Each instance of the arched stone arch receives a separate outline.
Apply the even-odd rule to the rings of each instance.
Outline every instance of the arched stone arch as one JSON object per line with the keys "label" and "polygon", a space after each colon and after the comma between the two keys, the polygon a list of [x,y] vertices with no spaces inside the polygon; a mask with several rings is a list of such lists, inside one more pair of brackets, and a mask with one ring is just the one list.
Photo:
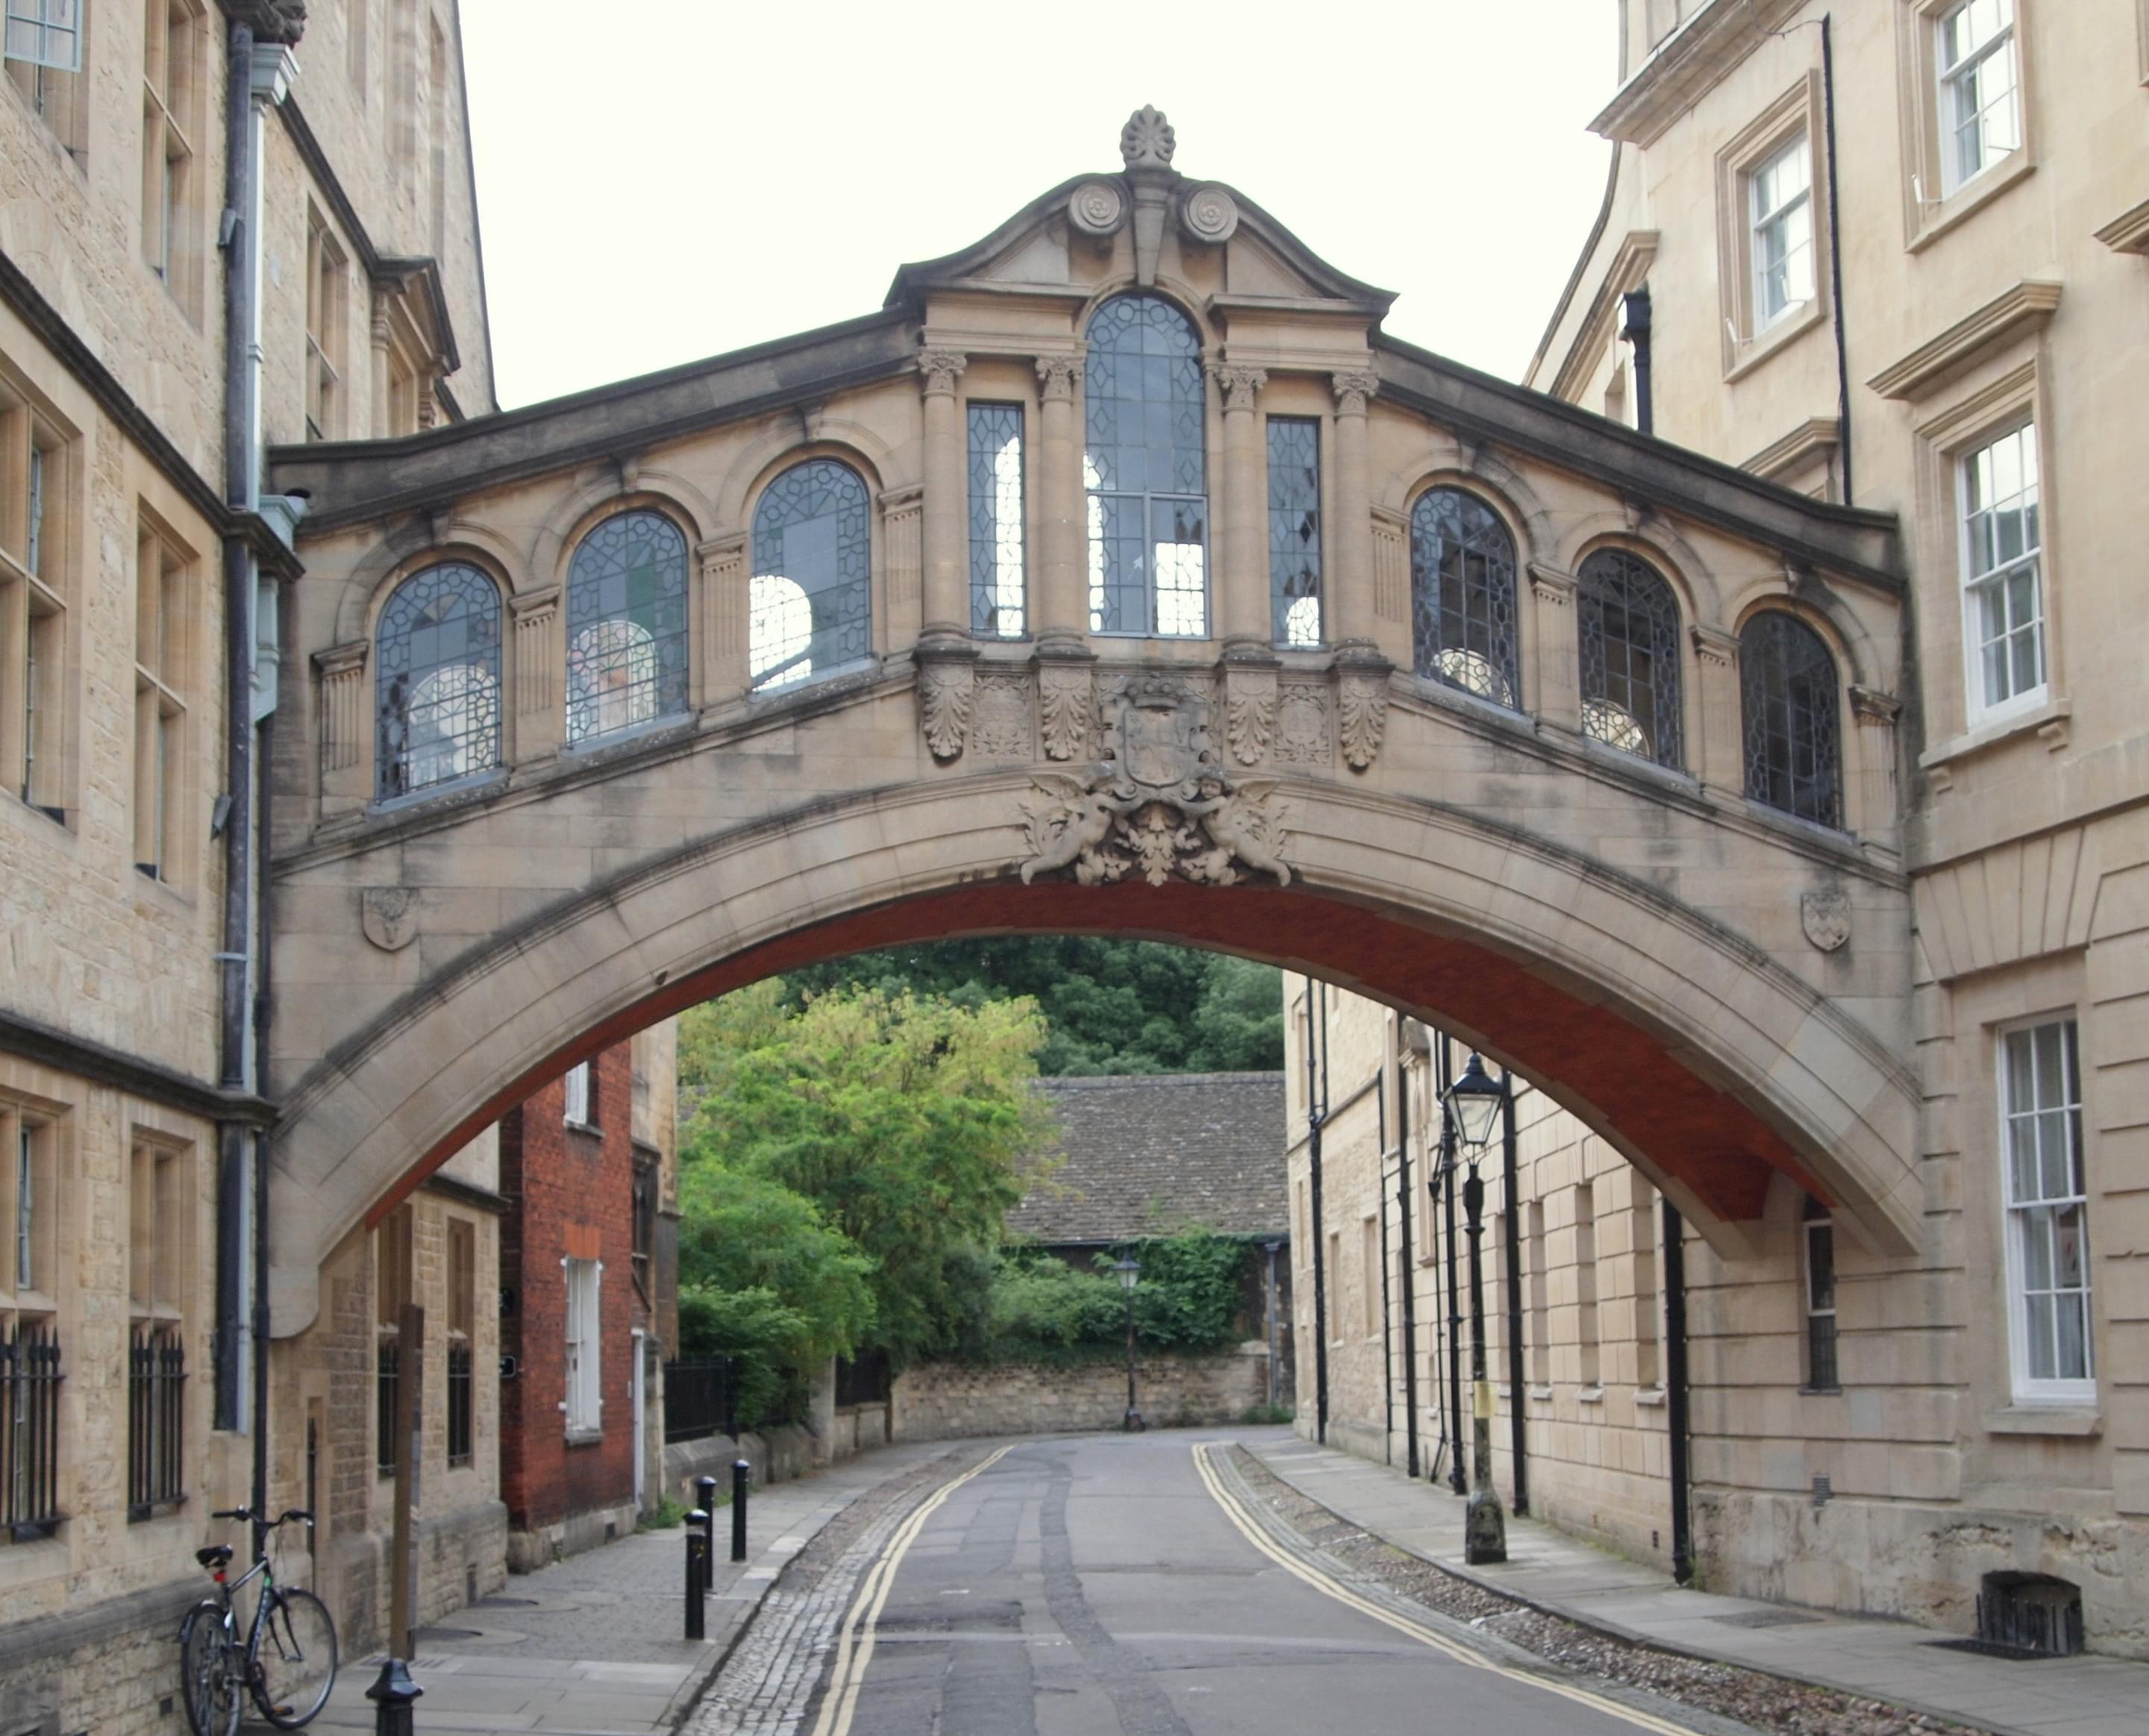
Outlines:
{"label": "arched stone arch", "polygon": [[1429,442],[1407,461],[1392,468],[1376,489],[1375,504],[1407,519],[1420,496],[1433,487],[1451,486],[1482,494],[1507,524],[1523,564],[1552,558],[1558,533],[1555,518],[1527,476],[1486,445],[1473,446],[1444,435],[1437,445]]}
{"label": "arched stone arch", "polygon": [[596,525],[615,513],[639,509],[658,511],[672,519],[687,540],[690,550],[711,535],[716,521],[707,501],[693,484],[675,473],[637,467],[632,487],[622,486],[618,478],[598,475],[566,492],[556,502],[531,539],[526,560],[532,575],[550,575],[546,582],[565,585],[573,550]]}
{"label": "arched stone arch", "polygon": [[1545,697],[1538,689],[1536,672],[1539,661],[1539,626],[1532,606],[1530,572],[1541,542],[1529,517],[1506,493],[1472,467],[1451,467],[1421,472],[1403,492],[1402,512],[1405,571],[1405,616],[1412,669],[1415,670],[1417,650],[1415,511],[1427,496],[1442,489],[1464,495],[1484,506],[1507,533],[1515,549],[1513,612],[1516,648],[1515,713],[1533,717],[1542,711]]}
{"label": "arched stone arch", "polygon": [[442,560],[468,560],[491,573],[502,588],[503,600],[531,589],[528,570],[518,550],[499,531],[481,520],[457,518],[437,524],[420,517],[405,520],[370,548],[353,567],[337,596],[336,642],[345,644],[370,640],[380,609],[395,587],[412,573]]}
{"label": "arched stone arch", "polygon": [[818,422],[813,437],[808,437],[795,415],[785,415],[785,426],[774,427],[747,445],[729,466],[717,495],[717,526],[749,530],[753,506],[774,476],[793,465],[818,457],[832,458],[858,470],[875,500],[890,483],[893,449],[874,430],[861,423],[839,417],[823,417]]}
{"label": "arched stone arch", "polygon": [[1659,516],[1649,514],[1633,524],[1624,516],[1605,512],[1579,516],[1563,526],[1553,563],[1569,573],[1579,573],[1582,563],[1601,548],[1618,548],[1647,561],[1671,586],[1681,608],[1684,626],[1720,626],[1724,617],[1722,590],[1717,574],[1689,540]]}
{"label": "arched stone arch", "polygon": [[1128,295],[1152,297],[1170,304],[1185,318],[1195,334],[1205,361],[1213,358],[1224,337],[1202,314],[1201,306],[1207,297],[1180,278],[1160,272],[1154,283],[1144,284],[1130,275],[1098,286],[1081,305],[1074,320],[1073,336],[1085,343],[1090,325],[1099,309],[1110,301]]}
{"label": "arched stone arch", "polygon": [[1739,633],[1755,613],[1769,607],[1791,614],[1818,632],[1837,660],[1845,692],[1852,684],[1884,691],[1889,683],[1880,677],[1879,651],[1864,622],[1824,586],[1814,581],[1794,587],[1779,577],[1749,584],[1729,600],[1726,623],[1734,635]]}
{"label": "arched stone arch", "polygon": [[[1852,645],[1845,641],[1832,614],[1814,606],[1808,597],[1779,586],[1752,587],[1737,601],[1732,618],[1734,636],[1741,639],[1754,619],[1769,612],[1784,615],[1814,632],[1835,664],[1839,793],[1842,827],[1862,837],[1892,830],[1896,817],[1873,812],[1865,793],[1871,786],[1864,756],[1870,749],[1865,732],[1858,729],[1851,690],[1860,683],[1858,662]],[[1739,702],[1742,718],[1747,672],[1742,659],[1739,667]]]}
{"label": "arched stone arch", "polygon": [[760,976],[818,958],[939,935],[1017,931],[1140,933],[1238,952],[1336,979],[1467,1035],[1588,1119],[1727,1246],[1761,1210],[1771,1174],[1789,1174],[1872,1244],[1900,1250],[1915,1241],[1923,1198],[1915,1163],[1916,1082],[1883,1040],[1766,953],[1646,883],[1536,835],[1442,803],[1306,777],[1281,782],[1293,809],[1294,887],[1019,884],[1024,773],[994,772],[823,798],[722,829],[591,884],[410,979],[413,986],[293,1081],[277,1132],[276,1331],[300,1331],[315,1315],[318,1259],[541,1080],[647,1022]]}

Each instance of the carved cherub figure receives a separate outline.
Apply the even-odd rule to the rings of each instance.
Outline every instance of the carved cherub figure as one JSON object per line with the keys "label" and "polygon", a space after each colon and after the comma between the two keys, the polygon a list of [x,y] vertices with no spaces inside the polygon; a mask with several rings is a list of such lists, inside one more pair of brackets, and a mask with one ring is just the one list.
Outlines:
{"label": "carved cherub figure", "polygon": [[1118,811],[1108,794],[1088,791],[1078,779],[1053,774],[1039,774],[1037,781],[1061,799],[1042,813],[1032,811],[1028,830],[1033,856],[1022,864],[1019,873],[1023,884],[1030,884],[1034,876],[1076,865],[1078,879],[1091,884],[1105,876],[1085,857],[1092,857],[1110,834]]}
{"label": "carved cherub figure", "polygon": [[1292,870],[1281,858],[1281,817],[1270,813],[1264,792],[1273,786],[1265,783],[1243,785],[1236,794],[1225,794],[1220,782],[1205,779],[1201,787],[1202,800],[1188,809],[1228,862],[1234,858],[1245,868],[1274,875],[1281,885],[1290,885]]}

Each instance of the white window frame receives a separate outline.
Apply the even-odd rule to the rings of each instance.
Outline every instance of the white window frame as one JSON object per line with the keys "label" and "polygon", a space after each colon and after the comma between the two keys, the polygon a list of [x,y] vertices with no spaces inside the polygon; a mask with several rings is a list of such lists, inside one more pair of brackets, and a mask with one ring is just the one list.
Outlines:
{"label": "white window frame", "polygon": [[[2005,1028],[1996,1034],[1995,1057],[1999,1104],[1998,1148],[2004,1230],[2012,1394],[2016,1404],[2035,1406],[2094,1405],[2097,1394],[2091,1258],[2086,1225],[2088,1200],[2080,1089],[2079,1026],[2070,1014]],[[2083,1376],[2039,1377],[2030,1372],[2032,1336],[2028,1276],[2029,1240],[2034,1217],[2071,1206],[2080,1214],[2080,1284],[2061,1286],[2055,1270],[2051,1286],[2037,1293],[2056,1298],[2080,1298]],[[2052,1029],[2061,1033],[2061,1102],[2015,1103],[2010,1083],[2011,1047]],[[2045,1155],[2037,1120],[2056,1115],[2070,1145],[2071,1191],[2054,1193],[2044,1188]],[[2039,1193],[2033,1200],[2018,1197],[2015,1144],[2017,1127],[2026,1124],[2039,1142]]]}
{"label": "white window frame", "polygon": [[566,1289],[563,1411],[566,1432],[571,1435],[589,1435],[602,1431],[601,1348],[602,1261],[569,1257],[561,1259]]}
{"label": "white window frame", "polygon": [[563,1120],[569,1125],[586,1128],[591,1126],[591,1062],[583,1061],[571,1068],[563,1077]]}
{"label": "white window frame", "polygon": [[[1815,297],[1816,262],[1813,192],[1814,163],[1810,133],[1802,128],[1775,146],[1746,173],[1752,330],[1748,335],[1755,337],[1811,304]],[[1803,212],[1805,223],[1804,239],[1798,247],[1786,247],[1782,256],[1786,266],[1802,250],[1804,255],[1804,294],[1793,294],[1793,273],[1784,270],[1785,298],[1780,305],[1770,309],[1769,252],[1764,243],[1772,232],[1783,232]],[[1774,206],[1764,206],[1764,184],[1770,172],[1795,153],[1804,161],[1804,178],[1798,193]]]}
{"label": "white window frame", "polygon": [[[1958,566],[1961,584],[1966,714],[1972,725],[1997,722],[2042,706],[2050,692],[2050,647],[2043,599],[2042,465],[2034,417],[2012,423],[1959,450],[1952,458],[1957,513]],[[1979,460],[2009,441],[2019,441],[2026,485],[2006,502],[2015,511],[2036,514],[2038,534],[2016,555],[1988,567],[1979,566],[1977,520],[1994,514],[2003,503],[1979,500],[1975,484]],[[1984,605],[1988,596],[2026,571],[2030,581],[2031,613],[2024,621],[2011,623],[2001,637],[2010,639],[2026,631],[2036,648],[2036,679],[2031,684],[1995,700],[1985,677]]]}
{"label": "white window frame", "polygon": [[[2021,69],[2017,43],[2015,0],[1964,0],[1932,18],[1936,131],[1942,198],[1948,197],[2020,152],[2025,134]],[[1993,61],[2003,56],[2008,78],[2005,100],[2011,105],[2014,120],[2014,141],[1995,152],[1982,144],[1985,119],[1992,111],[1995,101],[1986,100],[1969,118],[1980,127],[1980,162],[1965,172],[1961,148],[1965,117],[1963,106],[1965,87]],[[2005,18],[2002,23],[1951,63],[1945,58],[1948,28],[1954,21],[1978,7],[1990,7]]]}
{"label": "white window frame", "polygon": [[81,71],[81,11],[79,0],[6,0],[4,58],[68,73]]}

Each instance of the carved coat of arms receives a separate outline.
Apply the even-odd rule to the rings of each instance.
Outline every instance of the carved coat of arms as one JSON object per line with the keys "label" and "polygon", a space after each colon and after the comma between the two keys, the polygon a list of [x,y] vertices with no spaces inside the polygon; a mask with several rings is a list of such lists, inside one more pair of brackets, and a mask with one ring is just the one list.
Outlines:
{"label": "carved coat of arms", "polygon": [[1082,884],[1112,883],[1136,873],[1156,886],[1176,877],[1201,884],[1229,885],[1259,872],[1289,885],[1292,873],[1281,857],[1286,810],[1273,797],[1274,782],[1238,782],[1226,775],[1210,738],[1208,697],[1166,677],[1136,677],[1115,685],[1103,706],[1104,757],[1078,774],[1051,772],[1033,774],[1044,799],[1026,805],[1027,838],[1032,854],[1019,868],[1024,884],[1039,875],[1068,872]]}
{"label": "carved coat of arms", "polygon": [[381,950],[392,953],[400,949],[418,936],[419,896],[415,889],[401,887],[364,888],[360,897],[361,928],[367,939]]}

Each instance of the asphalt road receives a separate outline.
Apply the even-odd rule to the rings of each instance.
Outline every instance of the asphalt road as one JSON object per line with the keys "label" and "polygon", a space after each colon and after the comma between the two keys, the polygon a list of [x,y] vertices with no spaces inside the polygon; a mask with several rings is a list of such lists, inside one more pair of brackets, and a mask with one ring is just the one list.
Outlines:
{"label": "asphalt road", "polygon": [[877,1618],[857,1628],[870,1655],[839,1663],[824,1703],[803,1728],[833,1736],[1215,1736],[1275,1729],[1306,1736],[1383,1736],[1432,1728],[1463,1736],[1633,1736],[1634,1723],[1443,1654],[1321,1592],[1261,1552],[1219,1504],[1194,1462],[1195,1432],[1022,1442],[947,1496],[908,1540],[899,1532],[881,1560],[895,1560]]}

